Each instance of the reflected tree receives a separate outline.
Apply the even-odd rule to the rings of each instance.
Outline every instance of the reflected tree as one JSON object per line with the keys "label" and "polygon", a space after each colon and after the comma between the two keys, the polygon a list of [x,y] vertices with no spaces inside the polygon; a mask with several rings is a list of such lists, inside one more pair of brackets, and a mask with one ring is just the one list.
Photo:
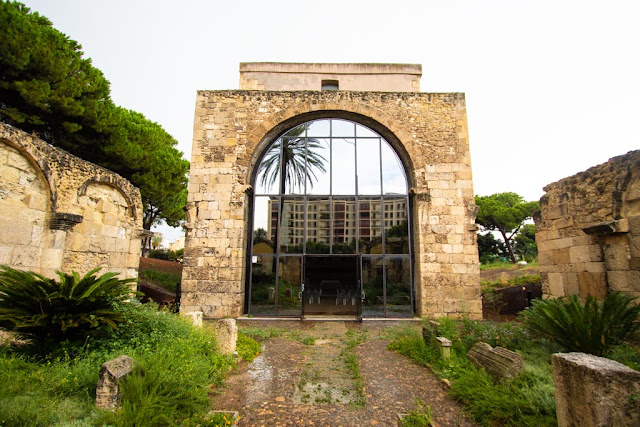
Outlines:
{"label": "reflected tree", "polygon": [[[261,185],[271,188],[279,179],[279,191],[281,195],[286,194],[287,188],[303,187],[307,178],[311,187],[318,178],[317,173],[326,173],[326,158],[319,152],[324,148],[318,139],[304,137],[309,124],[302,124],[292,129],[274,143],[261,162],[258,171]],[[277,227],[274,238],[277,246],[279,245],[279,227]],[[279,205],[281,216],[284,208],[284,200],[281,196]]]}
{"label": "reflected tree", "polygon": [[324,148],[317,139],[303,137],[308,125],[304,124],[296,127],[277,140],[262,161],[258,169],[261,184],[270,187],[279,179],[280,194],[285,194],[287,188],[293,188],[297,185],[303,187],[307,177],[311,186],[318,178],[317,173],[326,173],[326,158],[318,152]]}

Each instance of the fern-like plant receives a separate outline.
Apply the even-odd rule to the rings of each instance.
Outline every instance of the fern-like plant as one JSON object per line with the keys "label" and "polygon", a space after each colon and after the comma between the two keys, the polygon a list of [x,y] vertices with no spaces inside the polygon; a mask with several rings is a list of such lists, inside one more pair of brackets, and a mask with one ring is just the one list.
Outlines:
{"label": "fern-like plant", "polygon": [[76,272],[69,274],[58,272],[58,280],[46,278],[38,273],[16,270],[6,266],[0,266],[0,326],[8,330],[14,331],[39,343],[50,343],[60,340],[75,338],[84,335],[102,325],[115,329],[123,319],[122,315],[113,307],[113,303],[125,300],[133,295],[130,284],[137,279],[116,279],[117,273],[106,273],[96,277],[99,268],[92,270],[82,277]]}
{"label": "fern-like plant", "polygon": [[615,346],[621,343],[631,334],[637,331],[640,327],[640,305],[635,304],[635,298],[618,292],[610,292],[601,303],[594,297],[588,297],[583,304],[578,297],[574,295],[565,298],[534,301],[530,310],[524,312],[524,321],[527,328],[533,333],[561,345],[566,351],[574,351],[587,353],[599,356],[605,356]]}

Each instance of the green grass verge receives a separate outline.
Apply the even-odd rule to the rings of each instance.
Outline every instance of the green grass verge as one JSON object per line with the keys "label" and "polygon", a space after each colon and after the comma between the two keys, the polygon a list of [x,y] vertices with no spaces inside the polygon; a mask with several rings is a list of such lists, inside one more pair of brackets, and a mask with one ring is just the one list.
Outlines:
{"label": "green grass verge", "polygon": [[[209,411],[209,394],[211,387],[222,385],[226,374],[236,365],[231,356],[222,356],[215,351],[215,337],[208,328],[194,328],[188,321],[166,311],[159,311],[152,305],[124,304],[119,307],[126,320],[113,332],[106,331],[100,338],[87,339],[84,343],[61,343],[54,352],[46,356],[31,355],[24,349],[16,349],[6,345],[0,346],[0,382],[4,385],[0,389],[0,426],[22,425],[37,426],[63,425],[68,426],[100,425],[123,426],[172,425],[189,425],[192,419],[201,419]],[[123,383],[123,407],[116,412],[98,411],[94,405],[96,384],[101,364],[122,354],[132,356],[138,362],[135,370]],[[253,359],[260,345],[250,338],[239,335],[238,352],[241,357]]]}
{"label": "green grass verge", "polygon": [[488,263],[482,264],[480,266],[480,271],[495,269],[514,269],[518,268],[519,269],[526,270],[527,268],[538,267],[540,262],[536,259],[526,265],[528,266],[523,267],[519,267],[515,264],[514,264],[509,261],[496,261]]}
{"label": "green grass verge", "polygon": [[[417,363],[431,368],[440,377],[451,381],[451,395],[465,404],[467,414],[476,421],[484,425],[514,425],[539,426],[556,425],[555,404],[550,362],[550,355],[557,349],[547,342],[534,341],[518,324],[501,324],[489,322],[457,321],[446,319],[440,319],[441,324],[440,333],[453,341],[451,356],[449,360],[441,360],[439,348],[425,345],[419,331],[413,328],[406,327],[402,330],[397,330],[388,348],[409,357]],[[466,352],[476,341],[484,341],[494,346],[499,345],[519,352],[525,358],[526,370],[514,380],[495,384],[485,371],[477,369],[466,360]]]}
{"label": "green grass verge", "polygon": [[181,273],[174,273],[166,272],[155,270],[148,269],[146,270],[141,270],[139,273],[139,279],[144,280],[149,283],[159,286],[171,292],[176,293],[178,286],[181,282]]}

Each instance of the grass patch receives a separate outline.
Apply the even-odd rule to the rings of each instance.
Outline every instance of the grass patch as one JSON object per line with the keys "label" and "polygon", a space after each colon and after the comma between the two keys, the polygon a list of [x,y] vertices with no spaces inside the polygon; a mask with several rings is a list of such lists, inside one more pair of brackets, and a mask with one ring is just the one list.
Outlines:
{"label": "grass patch", "polygon": [[416,399],[416,409],[410,412],[401,420],[400,425],[404,427],[426,427],[433,426],[432,415],[432,410],[430,406],[425,404],[420,399]]}
{"label": "grass patch", "polygon": [[[235,364],[232,357],[222,356],[215,351],[215,337],[207,328],[194,328],[188,321],[166,311],[159,311],[152,305],[122,304],[117,307],[125,319],[115,331],[105,331],[100,337],[88,339],[82,343],[62,342],[54,352],[44,356],[29,355],[24,349],[0,346],[0,380],[3,385],[0,390],[0,425],[21,425],[38,426],[61,425],[101,425],[128,426],[185,424],[190,417],[203,416],[208,412],[210,387],[222,385],[226,374]],[[137,362],[136,370],[123,382],[123,408],[113,413],[100,411],[94,408],[95,389],[101,364],[122,354],[132,356]]]}
{"label": "grass patch", "polygon": [[[475,322],[470,320],[456,321],[449,319],[439,319],[441,326],[437,334],[449,338],[453,342],[450,360],[441,360],[439,348],[425,345],[419,331],[414,328],[406,328],[397,332],[387,348],[409,357],[417,363],[431,368],[439,377],[449,379],[452,385],[450,393],[455,398],[465,404],[467,414],[476,421],[485,425],[525,425],[536,426],[555,425],[555,403],[550,361],[551,354],[559,349],[548,342],[532,339],[518,323]],[[493,346],[499,345],[521,353],[525,360],[526,370],[515,379],[503,383],[495,384],[484,370],[477,370],[466,358],[466,354],[473,344],[482,340]]]}
{"label": "grass patch", "polygon": [[261,344],[254,339],[249,336],[242,333],[238,333],[237,348],[238,356],[245,361],[250,362],[259,355],[261,348]]}
{"label": "grass patch", "polygon": [[143,280],[154,285],[159,286],[171,292],[175,293],[177,290],[181,282],[181,273],[165,272],[157,270],[148,269],[146,270],[141,270],[139,273],[139,279]]}
{"label": "grass patch", "polygon": [[538,267],[540,262],[536,259],[527,264],[527,265],[523,267],[519,267],[515,264],[514,264],[509,261],[499,261],[499,260],[488,263],[480,264],[480,271],[495,269],[518,269],[525,270],[528,268]]}
{"label": "grass patch", "polygon": [[302,342],[302,344],[311,346],[315,345],[315,338],[310,336],[303,338],[301,342]]}
{"label": "grass patch", "polygon": [[345,339],[343,341],[345,345],[340,354],[344,362],[345,366],[354,382],[354,386],[357,394],[357,399],[351,403],[354,408],[361,408],[365,405],[364,380],[361,375],[359,367],[359,362],[355,350],[357,346],[366,341],[366,331],[362,330],[358,331],[351,329],[347,331]]}

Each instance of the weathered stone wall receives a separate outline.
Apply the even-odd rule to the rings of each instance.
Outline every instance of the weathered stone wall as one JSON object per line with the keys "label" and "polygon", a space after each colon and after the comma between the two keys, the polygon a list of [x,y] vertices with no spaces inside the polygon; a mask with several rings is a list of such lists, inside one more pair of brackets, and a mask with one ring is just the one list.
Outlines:
{"label": "weathered stone wall", "polygon": [[359,64],[347,63],[337,64],[315,63],[285,63],[259,62],[257,63],[240,63],[240,89],[247,90],[289,91],[294,90],[321,90],[323,80],[330,80],[337,81],[340,90],[363,91],[408,92],[420,92],[421,65],[415,64]]}
{"label": "weathered stone wall", "polygon": [[73,270],[84,273],[98,266],[121,273],[121,277],[136,277],[140,253],[140,239],[138,235],[142,227],[142,206],[139,191],[119,175],[78,158],[39,139],[7,125],[0,124],[0,263],[16,268],[35,271],[53,277],[57,269],[66,272]]}
{"label": "weathered stone wall", "polygon": [[638,398],[640,391],[640,373],[618,362],[604,358],[582,353],[557,353],[552,356],[553,379],[555,390],[556,407],[558,426],[562,427],[577,426],[635,426],[640,425],[640,402]]}
{"label": "weathered stone wall", "polygon": [[310,120],[331,117],[357,121],[377,132],[395,147],[407,170],[413,202],[415,288],[419,316],[440,316],[467,313],[474,318],[481,317],[478,256],[475,234],[475,209],[464,95],[456,93],[447,94],[320,91],[271,92],[267,91],[200,91],[197,98],[189,189],[188,217],[182,290],[182,311],[203,311],[207,317],[237,316],[243,314],[248,213],[252,172],[265,149],[285,130]]}
{"label": "weathered stone wall", "polygon": [[541,199],[541,212],[535,217],[540,266],[543,278],[543,291],[546,295],[554,297],[576,294],[585,297],[591,295],[602,298],[610,291],[616,290],[640,296],[640,151],[634,151],[625,155],[612,158],[608,162],[544,187],[546,193]]}

